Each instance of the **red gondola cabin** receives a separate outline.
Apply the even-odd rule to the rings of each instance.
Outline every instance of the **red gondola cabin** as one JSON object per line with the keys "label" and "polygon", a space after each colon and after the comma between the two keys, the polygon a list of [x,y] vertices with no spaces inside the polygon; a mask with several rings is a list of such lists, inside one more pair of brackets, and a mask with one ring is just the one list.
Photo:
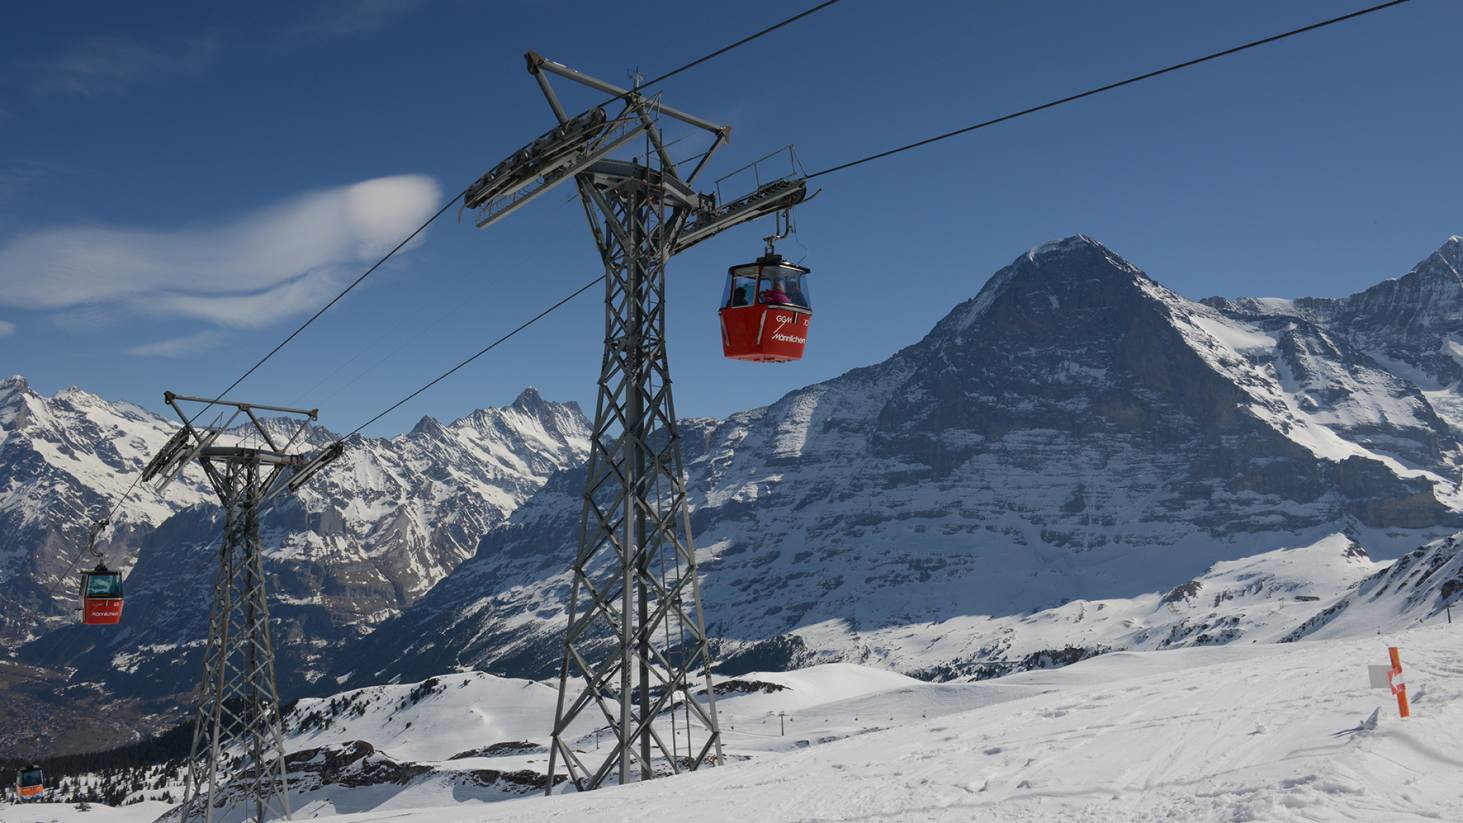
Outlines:
{"label": "red gondola cabin", "polygon": [[752,263],[730,267],[721,310],[719,311],[724,353],[727,358],[757,362],[783,362],[799,360],[803,357],[812,315],[806,280],[811,269],[787,262],[779,255],[769,254]]}
{"label": "red gondola cabin", "polygon": [[90,625],[110,625],[119,623],[123,606],[123,589],[121,573],[108,570],[104,565],[98,565],[94,570],[83,574],[82,587],[82,601],[83,623]]}

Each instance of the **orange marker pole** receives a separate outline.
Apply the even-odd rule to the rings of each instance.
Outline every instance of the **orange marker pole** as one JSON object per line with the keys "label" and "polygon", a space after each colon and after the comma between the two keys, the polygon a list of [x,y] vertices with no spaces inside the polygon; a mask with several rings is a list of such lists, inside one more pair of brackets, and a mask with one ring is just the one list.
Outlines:
{"label": "orange marker pole", "polygon": [[1406,686],[1402,676],[1402,667],[1400,659],[1400,653],[1398,647],[1389,647],[1391,670],[1389,674],[1389,680],[1393,693],[1397,699],[1400,718],[1410,718],[1410,708],[1406,692]]}

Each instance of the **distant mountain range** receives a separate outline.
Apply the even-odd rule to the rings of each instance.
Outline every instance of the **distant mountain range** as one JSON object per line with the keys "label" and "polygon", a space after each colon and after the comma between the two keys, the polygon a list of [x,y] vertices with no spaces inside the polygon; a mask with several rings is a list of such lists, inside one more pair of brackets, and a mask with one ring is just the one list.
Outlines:
{"label": "distant mountain range", "polygon": [[[1157,648],[1287,636],[1386,570],[1382,562],[1463,528],[1458,470],[1463,457],[1463,239],[1453,238],[1407,274],[1344,299],[1181,298],[1096,241],[1080,236],[1037,247],[1015,259],[917,342],[887,359],[723,420],[681,421],[706,610],[726,671],[769,670],[832,660],[861,662],[931,678],[981,676],[1077,659],[1114,648]],[[510,407],[482,411],[445,426],[428,419],[397,439],[352,438],[343,460],[265,522],[282,690],[296,695],[477,667],[504,676],[543,677],[556,667],[580,510],[588,427],[577,407],[545,401],[529,389]],[[157,710],[190,688],[197,675],[218,513],[198,476],[130,502],[106,548],[118,564],[132,556],[125,630],[102,634],[70,623],[65,599],[46,599],[94,511],[113,500],[170,430],[152,413],[73,389],[43,398],[13,377],[0,384],[0,576],[17,598],[0,606],[0,635],[22,662],[60,669],[118,699],[148,698]],[[1411,621],[1460,594],[1439,584],[1397,615]]]}
{"label": "distant mountain range", "polygon": [[[129,570],[123,627],[112,632],[76,624],[74,580],[58,578],[84,547],[90,519],[118,496],[171,431],[163,419],[129,403],[110,403],[74,388],[43,398],[18,377],[0,383],[0,578],[16,599],[4,598],[4,643],[26,663],[71,670],[73,682],[97,682],[115,696],[161,698],[158,707],[171,706],[199,675],[222,513],[195,467],[160,497],[145,486],[124,506],[104,548],[111,565]],[[288,694],[313,690],[325,667],[320,658],[414,602],[473,552],[481,535],[498,526],[555,471],[578,464],[587,455],[588,427],[576,405],[548,402],[528,388],[508,407],[479,411],[446,425],[426,417],[409,433],[391,439],[351,436],[343,457],[291,500],[265,513],[262,526],[281,689]],[[317,446],[336,438],[324,428],[312,428],[306,438]]]}

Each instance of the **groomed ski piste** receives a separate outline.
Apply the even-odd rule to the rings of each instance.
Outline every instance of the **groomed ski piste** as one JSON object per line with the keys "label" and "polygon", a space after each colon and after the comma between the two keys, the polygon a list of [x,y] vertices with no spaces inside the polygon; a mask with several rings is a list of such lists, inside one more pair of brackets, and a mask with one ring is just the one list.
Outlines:
{"label": "groomed ski piste", "polygon": [[[294,797],[295,818],[345,823],[454,823],[470,821],[607,821],[635,819],[801,821],[1463,821],[1463,627],[1439,619],[1401,632],[1282,644],[1248,644],[1108,654],[1060,669],[1028,672],[983,682],[934,684],[851,664],[830,664],[787,673],[750,674],[718,700],[730,764],[692,774],[579,794],[471,794],[441,769],[543,768],[543,749],[496,757],[449,758],[448,750],[501,737],[542,744],[554,694],[550,686],[477,674],[443,675],[439,690],[407,708],[413,721],[395,708],[411,686],[373,687],[356,695],[374,708],[344,714],[349,723],[290,737],[291,751],[372,736],[382,758],[433,760],[433,770],[400,785],[330,786]],[[167,807],[150,802],[114,809],[43,803],[4,809],[0,820],[115,823],[150,820]],[[1389,645],[1399,646],[1413,715],[1401,720],[1391,691],[1369,687],[1367,666],[1387,664]]]}

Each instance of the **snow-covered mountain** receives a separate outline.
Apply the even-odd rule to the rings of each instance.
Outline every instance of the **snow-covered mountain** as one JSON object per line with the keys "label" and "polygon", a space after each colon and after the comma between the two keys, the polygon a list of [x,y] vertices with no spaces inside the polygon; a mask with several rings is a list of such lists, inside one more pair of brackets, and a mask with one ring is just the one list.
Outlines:
{"label": "snow-covered mountain", "polygon": [[[930,678],[979,677],[1066,663],[1114,649],[1157,649],[1281,638],[1381,570],[1379,563],[1463,527],[1458,379],[1449,370],[1449,341],[1463,341],[1457,237],[1407,275],[1343,300],[1183,299],[1092,239],[1080,236],[1034,248],[1005,267],[919,341],[889,358],[724,420],[683,420],[682,433],[708,617],[726,674],[850,660]],[[282,691],[288,696],[479,667],[501,675],[543,677],[556,667],[581,503],[588,430],[576,407],[548,403],[529,391],[511,406],[443,425],[428,419],[398,439],[352,439],[345,458],[264,523]],[[105,635],[65,626],[26,646],[22,657],[131,697],[173,698],[196,678],[218,514],[195,479],[172,487],[168,501],[140,497],[127,540],[135,552],[125,629]],[[166,424],[139,408],[102,403],[77,413],[76,390],[41,399],[14,381],[5,402],[51,427],[7,425],[1,446],[29,471],[8,485],[5,509],[44,523],[60,455],[77,464],[69,512],[85,509],[89,475],[113,498],[108,438],[126,440],[123,466],[138,465],[167,434]],[[24,551],[48,559],[56,552],[30,544]]]}
{"label": "snow-covered mountain", "polygon": [[[1399,366],[1405,354],[1463,333],[1456,238],[1404,278],[1372,289],[1397,298],[1351,298],[1351,314],[1293,311],[1327,301],[1190,301],[1161,286],[1108,248],[1081,235],[1033,249],[996,274],[920,341],[883,362],[791,393],[775,403],[718,421],[685,421],[683,432],[706,610],[726,670],[770,669],[847,659],[924,674],[967,673],[993,660],[1074,659],[1109,648],[1201,644],[1284,627],[1246,617],[1304,592],[1318,607],[1372,570],[1352,541],[1383,559],[1461,527],[1458,429],[1447,420],[1459,387]],[[578,524],[582,473],[559,473],[429,594],[342,654],[336,673],[360,683],[474,666],[509,675],[540,676],[555,666]],[[1244,558],[1309,548],[1330,558],[1316,563],[1325,585],[1304,579],[1246,594],[1250,606],[1204,620],[1213,608],[1171,620],[1184,606],[1183,584],[1199,580],[1197,603]],[[1174,592],[1163,610],[1142,604]],[[1100,615],[1126,611],[1129,627]]]}
{"label": "snow-covered mountain", "polygon": [[[508,407],[481,410],[447,425],[425,417],[411,432],[394,438],[350,437],[342,457],[290,500],[266,512],[262,528],[282,691],[299,694],[319,675],[318,657],[411,604],[473,552],[481,535],[497,526],[553,472],[582,462],[587,452],[587,425],[576,405],[548,402],[528,388]],[[20,654],[28,662],[75,670],[74,681],[102,683],[118,697],[169,696],[190,689],[198,674],[221,527],[221,511],[197,483],[170,486],[174,514],[155,501],[142,511],[154,519],[116,539],[133,552],[124,627],[105,633],[69,622],[29,643]],[[169,434],[162,420],[138,408],[68,391],[49,399],[27,394],[29,408],[70,409],[84,396],[92,420],[122,417],[140,433],[118,438],[119,428],[80,431],[52,410],[59,442],[136,443],[125,459],[95,469],[100,488],[111,495]],[[12,499],[51,501],[38,506],[58,523],[56,494],[54,453],[67,453],[63,447],[30,447],[20,462],[34,470],[10,486]],[[41,442],[31,425],[6,441],[6,449]],[[43,540],[27,550],[41,558],[64,553]],[[336,436],[314,427],[305,438],[317,447]]]}
{"label": "snow-covered mountain", "polygon": [[[0,381],[0,580],[8,595],[0,600],[0,641],[10,648],[35,635],[44,617],[68,614],[74,603],[73,579],[62,579],[86,545],[91,523],[105,514],[136,477],[138,471],[167,440],[176,425],[149,411],[126,402],[112,403],[72,386],[47,398],[34,391],[20,375]],[[143,488],[121,507],[99,546],[111,567],[130,568],[138,539],[181,509],[207,501],[211,495],[199,470],[194,466],[160,495]],[[77,566],[96,561],[76,560]]]}

